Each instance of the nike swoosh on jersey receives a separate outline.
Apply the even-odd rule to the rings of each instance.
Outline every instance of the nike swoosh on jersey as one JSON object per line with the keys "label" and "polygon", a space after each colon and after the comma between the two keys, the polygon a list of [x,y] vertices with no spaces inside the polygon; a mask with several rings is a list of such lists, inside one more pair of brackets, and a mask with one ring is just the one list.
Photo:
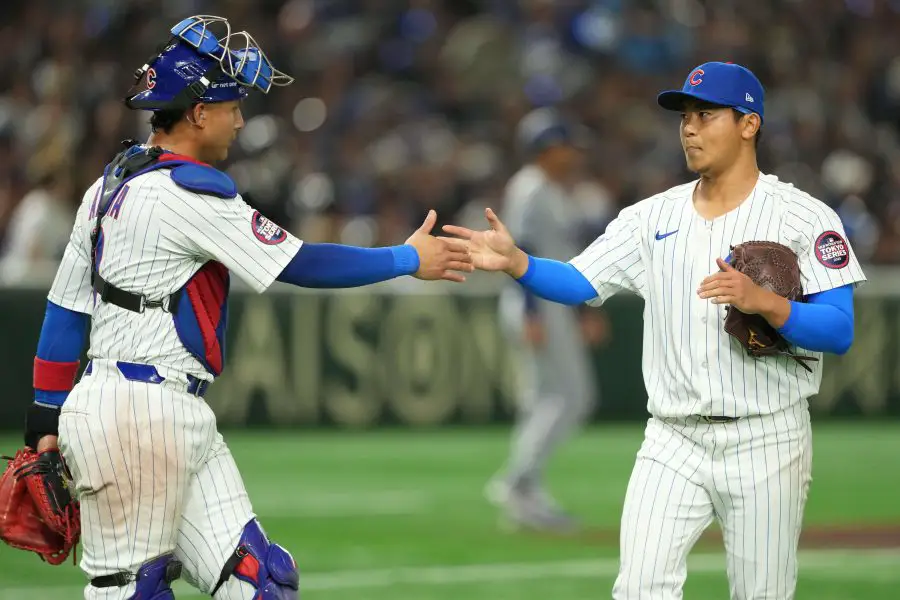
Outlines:
{"label": "nike swoosh on jersey", "polygon": [[675,230],[661,235],[659,231],[657,231],[655,235],[655,239],[658,241],[663,239],[676,233],[679,230]]}

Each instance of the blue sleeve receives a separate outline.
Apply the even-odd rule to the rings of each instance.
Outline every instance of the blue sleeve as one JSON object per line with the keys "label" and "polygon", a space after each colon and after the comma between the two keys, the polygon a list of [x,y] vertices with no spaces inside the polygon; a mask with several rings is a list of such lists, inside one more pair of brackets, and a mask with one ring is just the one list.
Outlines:
{"label": "blue sleeve", "polygon": [[831,353],[840,355],[846,353],[852,343],[854,335],[853,286],[848,285],[810,295],[806,302],[791,302],[791,312],[786,322],[778,331],[791,343],[806,350]]}
{"label": "blue sleeve", "polygon": [[[66,309],[48,300],[38,344],[37,355],[40,359],[55,362],[77,362],[81,355],[89,322],[89,315]],[[54,406],[62,406],[69,392],[36,390],[34,398],[36,402]]]}
{"label": "blue sleeve", "polygon": [[291,261],[282,271],[276,280],[302,287],[315,288],[343,288],[364,286],[404,275],[411,275],[419,269],[419,257],[414,247],[407,245],[377,248],[367,248],[325,243],[320,244],[304,243]]}
{"label": "blue sleeve", "polygon": [[577,268],[569,263],[543,258],[536,258],[529,255],[529,264],[525,274],[517,280],[526,290],[541,298],[557,303],[569,305],[575,305],[583,303],[597,296],[597,292],[592,285]]}

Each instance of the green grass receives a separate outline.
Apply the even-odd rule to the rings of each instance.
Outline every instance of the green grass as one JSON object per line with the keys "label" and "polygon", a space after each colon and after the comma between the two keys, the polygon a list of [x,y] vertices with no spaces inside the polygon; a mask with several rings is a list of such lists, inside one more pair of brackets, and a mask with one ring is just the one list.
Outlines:
{"label": "green grass", "polygon": [[[482,486],[504,459],[509,438],[507,429],[422,431],[336,432],[228,432],[224,433],[240,466],[254,505],[271,537],[288,547],[300,563],[307,588],[303,597],[331,600],[466,599],[474,600],[608,598],[617,565],[617,530],[624,490],[642,434],[641,425],[593,427],[562,448],[550,468],[549,484],[558,498],[602,534],[565,538],[503,533],[497,529],[497,514],[483,501]],[[900,525],[900,423],[815,425],[813,481],[806,519],[807,526]],[[837,549],[839,554],[809,553],[802,560],[798,599],[843,600],[898,597],[900,554],[871,554]],[[51,568],[32,555],[0,546],[0,598],[79,598],[82,573],[70,564]],[[707,545],[695,551],[685,595],[692,600],[728,598],[727,585],[717,547]],[[18,437],[0,438],[0,450],[11,450],[18,445]],[[181,584],[178,598],[199,598]]]}

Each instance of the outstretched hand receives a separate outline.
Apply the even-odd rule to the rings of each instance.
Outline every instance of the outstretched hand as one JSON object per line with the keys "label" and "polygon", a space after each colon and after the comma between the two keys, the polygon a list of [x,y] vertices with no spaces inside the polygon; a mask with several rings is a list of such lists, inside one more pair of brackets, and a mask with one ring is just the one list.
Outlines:
{"label": "outstretched hand", "polygon": [[[491,229],[478,231],[455,225],[443,225],[443,231],[465,241],[475,268],[485,271],[503,271],[517,278],[523,276],[528,266],[528,256],[516,246],[513,238],[505,226],[496,215],[492,209],[486,208],[485,215]],[[451,240],[455,238],[441,238]]]}
{"label": "outstretched hand", "polygon": [[437,220],[437,216],[435,210],[430,210],[421,226],[406,240],[406,244],[413,246],[417,251],[419,258],[419,268],[412,276],[424,280],[446,280],[456,282],[461,282],[465,281],[464,273],[473,271],[472,258],[463,240],[432,236],[431,232]]}

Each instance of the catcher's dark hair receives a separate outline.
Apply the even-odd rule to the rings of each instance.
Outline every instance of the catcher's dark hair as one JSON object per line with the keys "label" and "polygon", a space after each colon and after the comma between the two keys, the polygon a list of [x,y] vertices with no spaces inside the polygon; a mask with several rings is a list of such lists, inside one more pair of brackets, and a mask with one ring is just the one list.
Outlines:
{"label": "catcher's dark hair", "polygon": [[149,122],[151,129],[154,133],[159,132],[170,133],[177,123],[184,119],[187,109],[166,109],[153,112]]}
{"label": "catcher's dark hair", "polygon": [[[754,142],[755,148],[758,148],[762,132],[762,126],[760,126],[754,138]],[[732,109],[733,115],[736,123],[746,114],[741,112],[736,109]]]}

